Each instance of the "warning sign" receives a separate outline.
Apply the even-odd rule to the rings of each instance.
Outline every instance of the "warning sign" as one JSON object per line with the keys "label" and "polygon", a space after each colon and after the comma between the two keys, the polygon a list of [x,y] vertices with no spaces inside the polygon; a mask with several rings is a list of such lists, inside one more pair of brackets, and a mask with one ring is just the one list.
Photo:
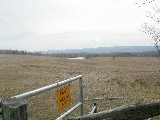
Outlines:
{"label": "warning sign", "polygon": [[71,94],[70,89],[70,85],[71,84],[67,85],[61,88],[56,91],[57,105],[58,111],[60,111],[64,108],[71,103]]}

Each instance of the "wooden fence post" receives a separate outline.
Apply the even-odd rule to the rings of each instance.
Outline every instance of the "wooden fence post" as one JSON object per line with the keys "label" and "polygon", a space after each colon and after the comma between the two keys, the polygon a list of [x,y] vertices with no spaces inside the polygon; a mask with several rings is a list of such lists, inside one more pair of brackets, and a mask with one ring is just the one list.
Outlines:
{"label": "wooden fence post", "polygon": [[3,112],[2,117],[2,119],[5,120],[26,120],[28,119],[27,106],[27,101],[23,99],[17,98],[8,98],[6,99],[2,99],[2,114]]}

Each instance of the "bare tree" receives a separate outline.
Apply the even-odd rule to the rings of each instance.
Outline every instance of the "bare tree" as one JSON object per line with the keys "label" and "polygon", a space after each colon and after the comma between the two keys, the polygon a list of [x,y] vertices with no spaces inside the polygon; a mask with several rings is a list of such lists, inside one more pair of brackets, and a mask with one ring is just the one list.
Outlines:
{"label": "bare tree", "polygon": [[158,57],[160,57],[160,29],[155,26],[147,24],[148,23],[144,23],[142,26],[143,29],[142,30],[143,32],[148,34],[155,42],[154,45],[158,53]]}
{"label": "bare tree", "polygon": [[140,7],[144,5],[149,4],[155,1],[156,0],[143,0],[138,3],[133,3],[135,4],[139,5],[137,6]]}
{"label": "bare tree", "polygon": [[[146,12],[146,17],[152,21],[152,23],[148,23],[146,22],[142,24],[142,31],[147,34],[154,40],[154,44],[156,49],[158,53],[158,57],[160,57],[160,6],[156,5],[150,10],[151,11]],[[143,5],[149,4],[154,2],[157,0],[145,0],[140,3],[134,3],[139,5],[137,6],[139,7],[143,7]]]}

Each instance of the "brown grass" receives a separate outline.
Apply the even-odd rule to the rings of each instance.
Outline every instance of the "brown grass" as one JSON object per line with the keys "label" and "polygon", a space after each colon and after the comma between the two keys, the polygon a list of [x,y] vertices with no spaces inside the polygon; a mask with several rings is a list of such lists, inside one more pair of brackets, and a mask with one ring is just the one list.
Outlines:
{"label": "brown grass", "polygon": [[[0,94],[0,98],[4,98],[9,97],[38,88],[44,86],[66,79],[82,74],[84,78],[84,97],[86,98],[93,99],[99,97],[124,97],[124,99],[114,100],[112,101],[106,100],[97,101],[93,100],[89,101],[85,101],[85,115],[89,112],[93,103],[96,102],[98,103],[98,111],[106,110],[123,104],[130,103],[138,103],[145,102],[158,99],[160,98],[160,63],[157,58],[149,57],[118,57],[113,60],[112,57],[100,57],[90,58],[83,60],[71,60],[64,58],[51,57],[41,56],[33,56],[11,55],[0,55]],[[29,111],[29,119],[34,120],[53,120],[61,114],[56,110],[55,89],[45,93],[28,99]],[[78,92],[77,94],[78,89],[77,87],[78,83],[74,82],[72,86],[72,107],[78,100]],[[77,112],[76,112],[71,115],[77,115]]]}

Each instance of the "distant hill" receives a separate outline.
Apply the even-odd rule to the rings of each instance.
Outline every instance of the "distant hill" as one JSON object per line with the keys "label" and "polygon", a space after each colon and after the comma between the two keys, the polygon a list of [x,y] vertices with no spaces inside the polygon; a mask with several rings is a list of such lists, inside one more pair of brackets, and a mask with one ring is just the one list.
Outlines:
{"label": "distant hill", "polygon": [[147,52],[156,51],[155,47],[153,46],[116,46],[114,47],[107,47],[91,48],[78,49],[74,49],[58,50],[53,50],[43,51],[39,51],[43,54],[98,54],[113,53],[138,53]]}

